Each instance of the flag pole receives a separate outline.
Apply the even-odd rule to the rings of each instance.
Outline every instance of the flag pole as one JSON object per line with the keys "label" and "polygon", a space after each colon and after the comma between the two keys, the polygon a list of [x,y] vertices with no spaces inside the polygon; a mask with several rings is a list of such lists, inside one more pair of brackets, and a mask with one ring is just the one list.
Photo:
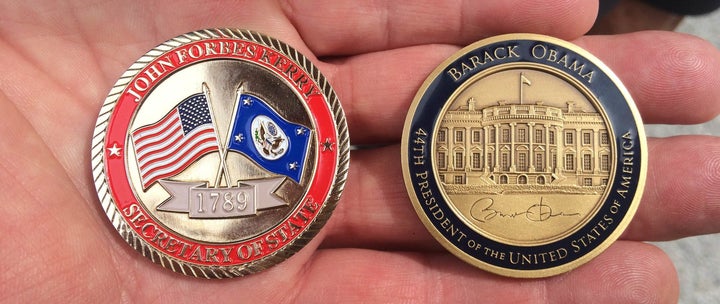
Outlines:
{"label": "flag pole", "polygon": [[[237,111],[240,100],[240,97],[244,91],[243,83],[241,82],[238,86],[236,90],[236,95],[234,104],[233,111],[232,110],[233,115],[230,122],[226,136],[229,143],[232,139],[232,133],[235,120],[237,115]],[[226,146],[221,156],[223,160],[227,157],[228,150]],[[216,178],[216,184],[220,177],[221,172],[219,169]],[[227,169],[225,169],[226,173],[226,179],[228,176]]]}
{"label": "flag pole", "polygon": [[240,102],[240,98],[241,96],[244,92],[244,83],[241,82],[238,86],[236,90],[235,103],[234,102],[233,112],[233,116],[231,120],[231,124],[229,128],[228,127],[227,137],[231,139],[233,128],[233,127],[237,114],[238,107]]}
{"label": "flag pole", "polygon": [[226,150],[227,148],[222,144],[218,135],[219,133],[217,127],[211,100],[210,92],[207,84],[203,81],[202,86],[203,94],[205,95],[211,117],[213,123],[212,123],[216,136],[216,140],[218,147],[218,152],[220,160],[220,167],[217,171],[214,187],[217,188],[219,185],[219,181],[220,175],[224,174],[227,186],[230,187],[230,181],[229,179],[227,165],[225,161]]}
{"label": "flag pole", "polygon": [[519,99],[520,101],[520,105],[524,104],[523,103],[523,88],[524,84],[523,77],[524,79],[524,74],[522,71],[520,74],[519,81],[520,91],[520,95]]}
{"label": "flag pole", "polygon": [[240,99],[241,96],[244,92],[244,83],[241,82],[238,86],[236,90],[235,103],[234,102],[233,112],[233,116],[231,120],[231,123],[230,128],[228,128],[227,136],[229,137],[232,136],[232,128],[237,115],[238,105],[239,107]]}
{"label": "flag pole", "polygon": [[531,83],[529,79],[525,77],[524,72],[521,72],[520,74],[519,81],[520,103],[522,106],[524,99],[524,85],[532,86],[531,85]]}

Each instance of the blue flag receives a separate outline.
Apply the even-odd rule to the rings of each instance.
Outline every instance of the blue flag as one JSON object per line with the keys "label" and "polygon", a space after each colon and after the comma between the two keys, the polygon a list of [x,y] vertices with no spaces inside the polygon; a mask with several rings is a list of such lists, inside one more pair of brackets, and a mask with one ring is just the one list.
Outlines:
{"label": "blue flag", "polygon": [[278,114],[260,98],[247,94],[240,94],[234,120],[232,124],[231,133],[227,147],[230,151],[234,151],[244,154],[261,167],[271,172],[287,176],[299,183],[304,167],[309,144],[310,130],[305,126],[289,122]]}

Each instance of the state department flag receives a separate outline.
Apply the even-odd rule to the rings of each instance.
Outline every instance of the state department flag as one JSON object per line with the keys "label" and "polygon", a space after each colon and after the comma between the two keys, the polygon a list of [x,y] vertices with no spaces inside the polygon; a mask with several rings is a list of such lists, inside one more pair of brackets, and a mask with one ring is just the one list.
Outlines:
{"label": "state department flag", "polygon": [[237,108],[231,128],[231,135],[228,140],[228,150],[234,151],[244,154],[261,167],[273,173],[284,175],[299,183],[304,167],[309,144],[310,130],[305,126],[288,122],[263,101],[257,97],[247,94],[240,94]]}

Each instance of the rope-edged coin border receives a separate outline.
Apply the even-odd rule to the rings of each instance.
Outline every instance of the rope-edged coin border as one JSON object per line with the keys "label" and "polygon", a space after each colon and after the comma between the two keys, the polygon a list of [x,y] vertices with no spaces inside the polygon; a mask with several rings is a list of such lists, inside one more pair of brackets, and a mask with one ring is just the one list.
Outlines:
{"label": "rope-edged coin border", "polygon": [[[350,157],[349,152],[350,148],[347,122],[339,100],[335,92],[322,74],[308,59],[295,49],[278,40],[250,30],[227,29],[208,29],[187,33],[169,40],[149,51],[129,67],[111,89],[100,110],[91,143],[91,160],[94,182],[102,208],[115,228],[126,242],[137,251],[155,263],[184,275],[206,278],[228,278],[242,276],[262,271],[289,258],[303,247],[317,234],[327,221],[335,208],[346,183]],[[106,179],[103,160],[106,134],[110,117],[121,94],[134,76],[159,56],[172,49],[194,42],[215,38],[237,38],[254,42],[273,49],[292,59],[315,81],[325,97],[331,111],[338,134],[337,151],[338,155],[337,170],[330,192],[316,218],[299,236],[275,252],[255,261],[240,265],[226,266],[206,266],[191,264],[163,254],[142,240],[127,224],[114,203]]]}

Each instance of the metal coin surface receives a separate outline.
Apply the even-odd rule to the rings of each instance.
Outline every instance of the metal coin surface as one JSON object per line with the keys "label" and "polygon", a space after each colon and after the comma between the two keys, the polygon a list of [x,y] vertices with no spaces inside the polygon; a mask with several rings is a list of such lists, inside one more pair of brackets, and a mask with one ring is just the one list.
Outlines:
{"label": "metal coin surface", "polygon": [[647,146],[641,119],[630,95],[615,75],[598,59],[578,46],[555,38],[532,34],[510,34],[485,39],[460,50],[436,68],[423,84],[413,102],[406,120],[402,141],[402,162],[405,184],[416,212],[430,233],[449,251],[464,261],[482,269],[505,276],[530,278],[556,275],[578,267],[599,254],[621,235],[636,211],[643,191],[647,164]]}
{"label": "metal coin surface", "polygon": [[281,41],[252,31],[231,29],[208,29],[185,34],[167,41],[144,55],[125,72],[110,91],[101,109],[92,141],[92,167],[100,203],[112,224],[129,245],[154,262],[181,274],[207,278],[221,278],[241,276],[263,270],[288,258],[310,241],[329,218],[343,189],[349,162],[349,139],[344,115],[336,95],[324,77],[303,55]]}

